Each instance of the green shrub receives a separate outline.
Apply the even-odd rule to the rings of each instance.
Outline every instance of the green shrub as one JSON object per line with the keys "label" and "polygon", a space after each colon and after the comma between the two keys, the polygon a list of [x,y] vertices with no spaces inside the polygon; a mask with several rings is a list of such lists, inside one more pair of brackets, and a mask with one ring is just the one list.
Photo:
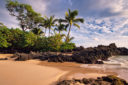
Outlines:
{"label": "green shrub", "polygon": [[24,32],[21,30],[17,28],[15,29],[10,29],[11,35],[12,36],[9,42],[13,45],[10,47],[15,49],[18,48],[22,48],[23,46],[24,36]]}
{"label": "green shrub", "polygon": [[12,45],[10,44],[12,43],[9,43],[11,36],[10,38],[11,34],[11,33],[9,29],[5,27],[0,27],[0,48],[6,48]]}
{"label": "green shrub", "polygon": [[36,43],[35,41],[34,50],[39,51],[48,51],[49,50],[48,43],[48,38],[46,37],[38,37]]}
{"label": "green shrub", "polygon": [[52,51],[59,51],[62,44],[63,43],[61,35],[57,34],[54,36],[52,36],[48,38],[48,46],[51,52]]}
{"label": "green shrub", "polygon": [[63,43],[61,46],[60,50],[62,51],[71,50],[75,48],[75,46],[76,48],[75,43]]}
{"label": "green shrub", "polygon": [[23,47],[29,47],[29,48],[34,46],[36,42],[37,38],[37,37],[34,33],[30,32],[24,32],[23,39]]}
{"label": "green shrub", "polygon": [[75,44],[73,43],[64,43],[63,40],[63,36],[59,34],[56,34],[52,36],[48,37],[41,36],[37,35],[30,31],[26,32],[23,31],[17,28],[18,29],[9,29],[5,27],[0,27],[0,48],[7,48],[12,50],[16,49],[14,50],[21,50],[34,51],[32,50],[37,51],[52,51],[56,52],[57,51],[68,50],[72,50],[75,46]]}

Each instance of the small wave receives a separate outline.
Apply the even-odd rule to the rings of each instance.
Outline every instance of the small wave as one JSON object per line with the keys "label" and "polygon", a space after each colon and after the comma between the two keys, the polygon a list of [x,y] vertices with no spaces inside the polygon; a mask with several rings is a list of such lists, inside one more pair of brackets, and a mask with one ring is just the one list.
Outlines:
{"label": "small wave", "polygon": [[124,68],[128,68],[128,56],[114,56],[110,58],[109,57],[109,61],[104,61],[105,64],[112,65],[119,65],[119,66]]}
{"label": "small wave", "polygon": [[104,64],[115,65],[120,65],[122,64],[118,61],[114,60],[109,60],[111,61],[104,61]]}

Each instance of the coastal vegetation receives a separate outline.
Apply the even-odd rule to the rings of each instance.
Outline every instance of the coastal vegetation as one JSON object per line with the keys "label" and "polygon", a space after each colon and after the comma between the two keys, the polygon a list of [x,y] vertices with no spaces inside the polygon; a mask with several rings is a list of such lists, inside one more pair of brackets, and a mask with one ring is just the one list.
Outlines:
{"label": "coastal vegetation", "polygon": [[18,22],[21,29],[17,28],[9,28],[2,23],[0,23],[0,49],[4,51],[6,50],[12,52],[21,52],[40,51],[44,51],[42,52],[51,51],[55,52],[58,51],[62,51],[71,50],[75,48],[77,46],[71,41],[75,38],[72,36],[70,36],[70,34],[72,26],[77,26],[75,27],[80,28],[79,23],[83,23],[85,19],[81,18],[77,18],[78,14],[78,10],[72,10],[68,9],[68,12],[65,13],[65,17],[64,19],[60,18],[59,19],[54,16],[47,17],[47,16],[42,17],[42,15],[41,14],[36,12],[32,9],[31,5],[20,3],[18,1],[14,1],[8,0],[6,4],[6,7],[9,12],[9,13],[11,16],[16,18]]}

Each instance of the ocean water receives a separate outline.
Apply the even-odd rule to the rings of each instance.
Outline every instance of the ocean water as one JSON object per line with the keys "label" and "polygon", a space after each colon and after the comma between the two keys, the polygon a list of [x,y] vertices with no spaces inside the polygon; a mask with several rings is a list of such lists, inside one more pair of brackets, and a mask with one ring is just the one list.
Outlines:
{"label": "ocean water", "polygon": [[110,58],[109,57],[108,61],[104,61],[104,64],[100,65],[95,64],[91,65],[85,64],[81,65],[81,67],[86,68],[91,68],[94,69],[92,68],[97,69],[101,69],[106,72],[109,71],[110,72],[114,72],[118,74],[118,77],[122,78],[128,81],[128,56],[114,56]]}

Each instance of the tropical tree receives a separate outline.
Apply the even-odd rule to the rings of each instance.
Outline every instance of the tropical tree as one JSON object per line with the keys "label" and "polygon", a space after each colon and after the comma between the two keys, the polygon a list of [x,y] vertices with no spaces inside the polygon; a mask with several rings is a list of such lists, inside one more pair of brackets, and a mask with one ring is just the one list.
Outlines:
{"label": "tropical tree", "polygon": [[31,30],[33,31],[32,32],[37,35],[39,36],[44,33],[40,28],[35,28]]}
{"label": "tropical tree", "polygon": [[63,31],[67,31],[68,24],[64,24],[65,21],[62,19],[58,19],[58,24],[57,24],[55,29],[54,30],[59,32],[59,34]]}
{"label": "tropical tree", "polygon": [[12,16],[16,17],[16,18],[19,22],[19,24],[23,31],[27,31],[25,30],[30,29],[37,28],[40,23],[42,23],[43,19],[41,16],[42,15],[34,11],[30,5],[26,4],[19,3],[18,1],[14,1],[8,0],[6,4],[6,7],[10,14]]}
{"label": "tropical tree", "polygon": [[77,14],[78,16],[78,11],[76,10],[70,11],[72,10],[68,9],[68,12],[65,13],[65,19],[68,24],[69,24],[69,28],[68,33],[66,39],[66,43],[68,40],[70,35],[71,27],[74,26],[80,29],[80,26],[76,23],[81,22],[79,23],[84,23],[84,19],[82,18],[76,18]]}
{"label": "tropical tree", "polygon": [[49,29],[49,37],[51,33],[51,30],[53,30],[52,27],[55,26],[55,22],[57,22],[57,19],[54,18],[54,16],[50,16],[49,18],[45,16],[44,21],[42,25],[43,26],[45,27],[45,33],[46,35],[46,30]]}
{"label": "tropical tree", "polygon": [[65,39],[66,43],[71,43],[71,41],[75,38],[73,37],[68,36],[67,38],[67,35]]}
{"label": "tropical tree", "polygon": [[8,48],[6,47],[11,46],[11,43],[7,42],[9,41],[10,41],[11,36],[10,38],[11,33],[8,28],[4,27],[0,27],[0,48]]}
{"label": "tropical tree", "polygon": [[43,24],[42,22],[39,26],[44,27],[44,35],[46,35],[46,32],[48,28],[48,17],[45,16],[43,20]]}

